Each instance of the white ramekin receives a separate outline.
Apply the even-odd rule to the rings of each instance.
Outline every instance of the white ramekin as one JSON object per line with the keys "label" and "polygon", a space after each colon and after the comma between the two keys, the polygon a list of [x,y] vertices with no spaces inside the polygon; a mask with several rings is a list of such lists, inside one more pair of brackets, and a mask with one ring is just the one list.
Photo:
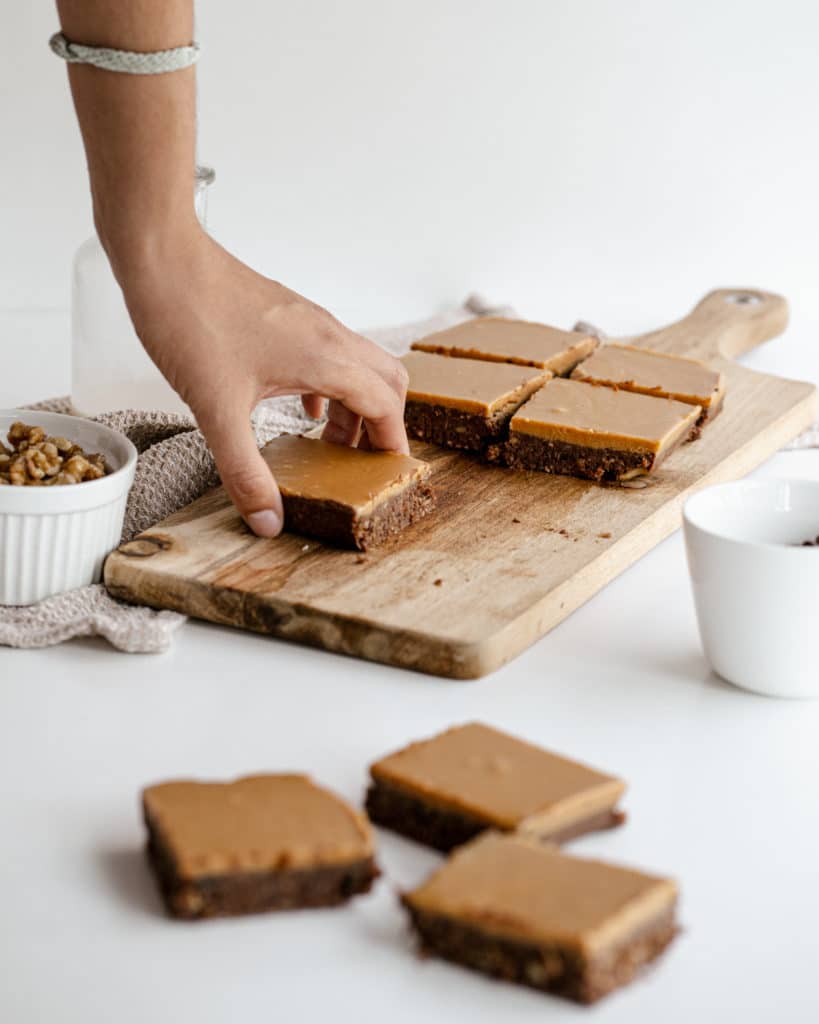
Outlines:
{"label": "white ramekin", "polygon": [[758,693],[780,697],[819,697],[819,650],[816,639],[819,622],[819,547],[801,547],[803,542],[819,536],[819,480],[743,481],[710,487],[689,499],[684,508],[684,532],[695,603],[704,652],[713,669],[729,682]]}
{"label": "white ramekin", "polygon": [[4,440],[11,424],[17,420],[43,427],[49,435],[64,436],[88,452],[102,452],[111,472],[97,480],[51,487],[0,486],[0,605],[22,605],[34,603],[48,596],[99,581],[105,556],[119,543],[128,493],[134,478],[138,451],[126,437],[107,427],[78,417],[30,410],[0,410],[0,439]]}

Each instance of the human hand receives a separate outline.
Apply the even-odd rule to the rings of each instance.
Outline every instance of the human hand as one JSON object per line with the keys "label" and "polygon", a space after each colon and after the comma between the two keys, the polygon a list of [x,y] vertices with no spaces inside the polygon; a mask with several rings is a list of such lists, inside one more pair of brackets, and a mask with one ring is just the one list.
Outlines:
{"label": "human hand", "polygon": [[264,398],[299,393],[307,414],[319,418],[327,401],[328,421],[321,436],[334,443],[355,445],[361,433],[362,443],[376,449],[409,451],[402,417],[408,379],[403,364],[373,343],[347,329],[324,309],[251,269],[214,242],[198,225],[153,241],[138,254],[114,254],[113,261],[137,334],[156,365],[193,412],[212,451],[225,488],[249,527],[260,536],[276,536],[283,526],[283,504],[273,476],[257,448],[250,422],[251,410]]}

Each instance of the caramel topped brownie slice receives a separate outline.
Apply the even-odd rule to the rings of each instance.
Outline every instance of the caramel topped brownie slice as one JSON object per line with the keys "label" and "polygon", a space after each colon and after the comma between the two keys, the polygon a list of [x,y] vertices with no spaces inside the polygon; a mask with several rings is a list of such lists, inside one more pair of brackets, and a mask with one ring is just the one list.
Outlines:
{"label": "caramel topped brownie slice", "polygon": [[412,352],[401,359],[410,376],[405,411],[405,422],[410,435],[425,441],[448,447],[480,452],[489,443],[503,436],[511,416],[522,403],[552,376],[547,370],[468,359],[460,359],[423,352]]}
{"label": "caramel topped brownie slice", "polygon": [[669,398],[702,408],[696,428],[715,417],[722,407],[725,394],[725,383],[723,374],[698,361],[624,345],[610,344],[599,349],[572,372],[573,379],[658,397]]}
{"label": "caramel topped brownie slice", "polygon": [[307,776],[294,774],[252,776],[229,782],[172,781],[151,786],[143,792],[143,812],[149,835],[148,854],[169,913],[180,918],[198,918],[337,904],[368,890],[377,876],[372,831],[366,819],[334,794],[314,784]]}
{"label": "caramel topped brownie slice", "polygon": [[626,785],[620,780],[477,722],[452,728],[435,737],[415,743],[374,763],[370,769],[372,781],[365,804],[371,821],[446,852],[487,829],[516,830],[556,842],[620,824],[626,816],[616,808]]}
{"label": "caramel topped brownie slice", "polygon": [[595,480],[625,480],[651,472],[690,435],[701,413],[700,406],[590,384],[571,379],[554,379],[516,413],[511,422],[509,439],[503,449],[502,458],[509,467],[577,476]]}
{"label": "caramel topped brownie slice", "polygon": [[677,887],[673,881],[599,861],[575,858],[524,836],[488,833],[459,848],[423,885],[401,897],[425,951],[498,978],[523,984],[584,1003],[592,1003],[614,989],[628,983],[643,966],[657,957],[676,936]]}
{"label": "caramel topped brownie slice", "polygon": [[449,356],[523,365],[551,371],[554,375],[563,375],[592,353],[598,343],[595,337],[561,330],[543,324],[497,317],[487,317],[474,319],[416,341],[412,346],[413,350],[435,353]]}
{"label": "caramel topped brownie slice", "polygon": [[367,550],[398,534],[434,508],[434,495],[429,485],[430,467],[423,461],[394,452],[368,451],[295,435],[283,435],[268,443],[261,451],[276,480],[283,498],[286,529],[341,546]]}

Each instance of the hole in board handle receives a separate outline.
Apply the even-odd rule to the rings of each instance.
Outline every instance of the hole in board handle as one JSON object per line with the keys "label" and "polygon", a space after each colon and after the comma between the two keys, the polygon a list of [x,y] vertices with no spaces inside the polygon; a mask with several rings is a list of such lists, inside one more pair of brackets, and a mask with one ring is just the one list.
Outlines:
{"label": "hole in board handle", "polygon": [[744,292],[730,294],[726,297],[726,301],[738,305],[755,305],[762,303],[762,299],[758,294]]}

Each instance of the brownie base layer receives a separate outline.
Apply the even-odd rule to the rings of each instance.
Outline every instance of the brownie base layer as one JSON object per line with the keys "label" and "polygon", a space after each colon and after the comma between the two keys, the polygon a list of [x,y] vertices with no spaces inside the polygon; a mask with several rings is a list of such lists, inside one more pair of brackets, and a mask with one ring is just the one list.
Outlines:
{"label": "brownie base layer", "polygon": [[319,866],[311,868],[268,871],[243,871],[194,879],[183,879],[177,876],[172,860],[153,833],[147,844],[148,858],[157,879],[164,904],[172,916],[189,920],[258,913],[272,911],[333,906],[345,902],[355,895],[367,892],[380,873],[372,857],[345,864]]}
{"label": "brownie base layer", "polygon": [[435,508],[434,492],[427,482],[421,482],[377,505],[367,516],[360,516],[353,507],[330,501],[322,501],[296,496],[284,496],[285,525],[288,530],[324,541],[336,546],[364,551],[378,546],[398,534]]}
{"label": "brownie base layer", "polygon": [[480,452],[489,444],[501,440],[505,435],[509,421],[516,410],[512,408],[488,417],[445,406],[429,404],[408,399],[405,408],[405,425],[410,436],[445,447]]}
{"label": "brownie base layer", "polygon": [[[374,782],[368,789],[365,805],[368,816],[372,822],[446,853],[494,825],[466,813],[437,807],[417,797],[380,782]],[[538,833],[538,837],[551,842],[561,843],[587,833],[616,827],[625,821],[625,813],[616,809],[607,809],[552,832]]]}
{"label": "brownie base layer", "polygon": [[724,404],[724,393],[707,408],[703,410],[686,440],[689,442],[696,440],[700,437],[703,429],[706,425],[718,416],[722,409]]}
{"label": "brownie base layer", "polygon": [[413,909],[404,897],[403,901],[420,940],[423,953],[440,957],[500,979],[528,986],[586,1004],[594,1003],[613,990],[629,983],[642,968],[660,955],[673,940],[678,931],[674,918],[674,910],[670,909],[617,944],[591,957],[573,948],[560,945],[519,941],[490,934],[474,926],[450,917]]}
{"label": "brownie base layer", "polygon": [[586,447],[512,431],[510,438],[501,448],[490,453],[492,460],[501,462],[510,468],[573,476],[596,481],[615,481],[649,473],[664,459],[651,452],[606,448]]}

